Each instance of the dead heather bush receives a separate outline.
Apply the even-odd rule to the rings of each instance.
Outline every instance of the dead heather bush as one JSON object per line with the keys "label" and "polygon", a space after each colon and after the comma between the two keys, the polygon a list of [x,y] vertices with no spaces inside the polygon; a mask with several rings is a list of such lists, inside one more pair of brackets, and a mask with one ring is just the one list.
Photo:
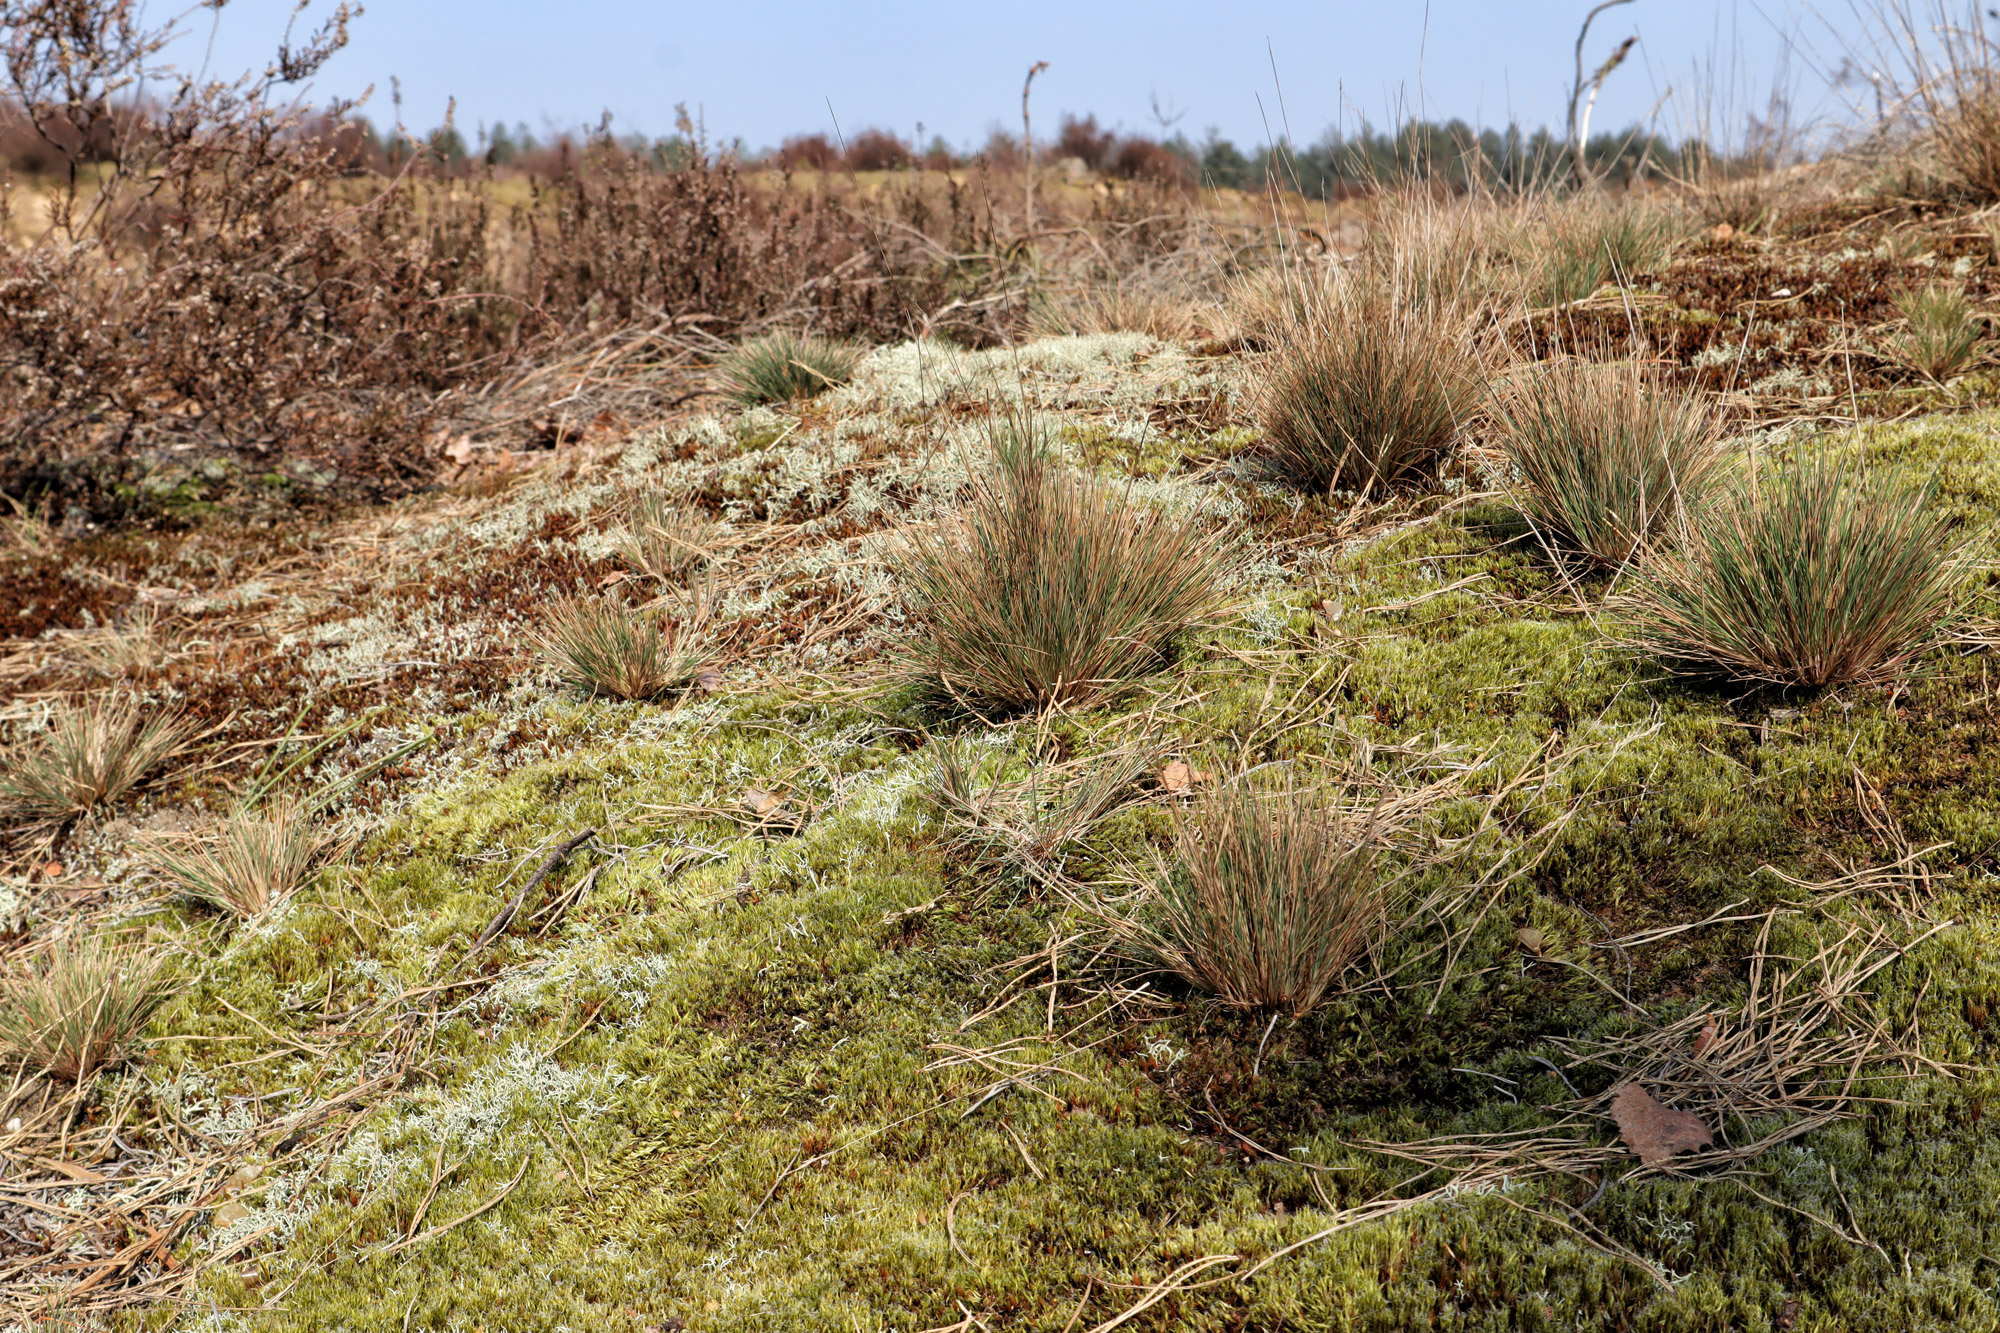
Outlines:
{"label": "dead heather bush", "polygon": [[175,715],[150,714],[135,698],[100,694],[80,704],[61,704],[54,709],[47,729],[17,745],[0,768],[0,803],[32,819],[59,820],[82,814],[125,796],[185,747],[191,728]]}
{"label": "dead heather bush", "polygon": [[1288,778],[1270,783],[1241,778],[1201,797],[1177,829],[1172,860],[1159,865],[1151,902],[1117,925],[1142,958],[1237,1007],[1304,1014],[1341,986],[1350,969],[1379,948],[1388,927],[1388,902],[1377,864],[1381,839],[1377,821],[1349,790],[1303,787]]}
{"label": "dead heather bush", "polygon": [[179,990],[163,955],[140,946],[116,944],[93,938],[59,940],[0,972],[0,1056],[68,1082],[81,1082],[125,1059],[158,1009]]}
{"label": "dead heather bush", "polygon": [[1966,570],[1966,548],[1937,502],[1937,483],[1893,468],[1867,472],[1854,457],[1819,447],[1791,461],[1764,464],[1691,515],[1688,533],[1675,548],[1657,550],[1639,565],[1640,576],[1626,604],[1627,640],[1687,675],[1812,688],[1885,677],[1896,672],[1933,641],[1938,624],[1952,609],[1957,584]]}
{"label": "dead heather bush", "polygon": [[1942,282],[1930,282],[1894,297],[1895,308],[1904,321],[1905,329],[1886,340],[1886,349],[1894,360],[1940,385],[1960,374],[1976,362],[1985,331],[1983,320],[1977,316],[1961,288]]}
{"label": "dead heather bush", "polygon": [[667,584],[680,584],[726,549],[725,527],[691,502],[690,497],[655,494],[639,496],[631,506],[627,520],[617,533],[620,555],[634,572]]}
{"label": "dead heather bush", "polygon": [[1608,568],[1623,567],[1639,550],[1680,522],[1687,507],[1700,499],[1721,464],[1719,416],[1701,393],[1672,386],[1661,376],[1632,361],[1606,364],[1569,360],[1530,364],[1496,395],[1490,409],[1500,444],[1521,479],[1521,506],[1543,541]]}
{"label": "dead heather bush", "polygon": [[962,706],[1011,710],[1082,704],[1158,669],[1186,633],[1219,605],[1227,565],[1222,533],[1143,503],[1125,489],[1062,469],[1043,426],[1024,415],[1007,415],[991,432],[993,460],[976,482],[964,514],[913,537],[899,559],[898,572],[913,598],[913,666],[921,679]]}
{"label": "dead heather bush", "polygon": [[[441,419],[533,423],[534,410],[443,395],[455,387],[501,381],[521,367],[643,327],[685,354],[788,321],[886,340],[926,327],[977,345],[1003,339],[1013,309],[985,298],[1010,278],[991,262],[991,215],[971,187],[941,176],[863,194],[835,185],[758,187],[698,140],[668,163],[603,140],[572,156],[517,209],[499,209],[487,181],[456,178],[436,156],[419,152],[391,178],[356,172],[348,107],[305,108],[289,92],[346,42],[347,9],[257,77],[232,85],[160,73],[177,26],[149,27],[129,0],[80,0],[11,14],[0,101],[12,100],[63,166],[35,238],[0,255],[0,490],[55,489],[114,506],[113,484],[164,448],[256,455],[260,471],[301,451],[355,488],[396,491],[429,479]],[[158,94],[147,116],[111,111],[141,77]]]}
{"label": "dead heather bush", "polygon": [[211,831],[192,838],[152,840],[146,851],[153,868],[191,897],[245,920],[256,921],[303,884],[314,862],[330,841],[307,809],[282,799],[253,810],[238,810]]}
{"label": "dead heather bush", "polygon": [[633,609],[613,594],[598,596],[568,596],[557,599],[547,611],[538,643],[545,661],[557,670],[564,682],[584,692],[629,700],[650,700],[693,686],[706,663],[705,607],[696,605],[675,619],[656,611]]}
{"label": "dead heather bush", "polygon": [[1429,479],[1456,442],[1480,395],[1480,375],[1470,316],[1456,304],[1417,303],[1393,286],[1350,280],[1337,285],[1327,296],[1294,294],[1301,318],[1274,355],[1263,388],[1263,418],[1269,455],[1277,472],[1295,485],[1310,492],[1348,491],[1365,495]]}
{"label": "dead heather bush", "polygon": [[865,349],[846,341],[782,331],[744,344],[725,357],[717,370],[727,396],[740,405],[751,406],[809,398],[851,380]]}

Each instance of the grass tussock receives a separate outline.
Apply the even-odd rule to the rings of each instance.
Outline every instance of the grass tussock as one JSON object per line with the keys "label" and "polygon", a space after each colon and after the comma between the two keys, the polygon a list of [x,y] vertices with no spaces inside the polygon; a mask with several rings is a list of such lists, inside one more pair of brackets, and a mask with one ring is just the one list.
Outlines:
{"label": "grass tussock", "polygon": [[782,331],[744,344],[724,359],[719,368],[726,395],[741,406],[777,403],[807,398],[851,380],[863,350],[850,342]]}
{"label": "grass tussock", "polygon": [[1135,281],[1123,281],[1115,276],[1104,282],[1086,283],[1074,289],[1043,294],[1030,306],[1029,327],[1038,336],[1063,336],[1129,332],[1142,334],[1164,342],[1187,342],[1201,333],[1202,321],[1197,306],[1187,295]]}
{"label": "grass tussock", "polygon": [[1608,282],[1628,282],[1633,275],[1656,270],[1665,262],[1682,229],[1679,218],[1666,210],[1640,205],[1613,207],[1592,203],[1577,203],[1552,209],[1525,223],[1519,241],[1526,255],[1527,293],[1531,305],[1541,308],[1585,300]]}
{"label": "grass tussock", "polygon": [[1276,471],[1293,484],[1312,492],[1347,491],[1365,494],[1429,478],[1455,443],[1479,396],[1479,366],[1468,316],[1454,303],[1416,303],[1394,287],[1356,281],[1339,287],[1324,299],[1313,299],[1274,358],[1264,389],[1262,413],[1269,453]]}
{"label": "grass tussock", "polygon": [[693,604],[676,620],[656,612],[632,608],[612,594],[599,597],[571,596],[558,599],[549,607],[538,643],[545,660],[575,689],[625,700],[648,700],[684,690],[693,684],[705,664],[705,604]]}
{"label": "grass tussock", "polygon": [[1118,925],[1146,960],[1235,1007],[1305,1014],[1339,986],[1350,968],[1380,945],[1387,927],[1387,897],[1377,866],[1381,831],[1369,813],[1356,807],[1349,792],[1301,786],[1289,779],[1266,784],[1239,778],[1200,798],[1176,831],[1174,859],[1160,867],[1150,908]]}
{"label": "grass tussock", "polygon": [[1219,533],[1205,531],[1197,521],[1143,504],[1123,488],[1063,471],[1041,426],[1026,417],[1009,417],[993,432],[994,463],[975,484],[970,504],[959,519],[913,537],[900,560],[900,574],[913,596],[917,671],[944,694],[974,707],[1034,708],[1082,703],[1159,668],[1181,636],[1219,604],[1227,562]]}
{"label": "grass tussock", "polygon": [[1906,327],[1888,341],[1887,347],[1893,359],[1940,385],[1969,368],[1977,359],[1985,328],[1961,289],[1943,282],[1931,282],[1897,295],[1893,302]]}
{"label": "grass tussock", "polygon": [[722,525],[684,498],[649,493],[634,501],[628,520],[617,535],[620,555],[634,572],[670,585],[684,581],[722,552]]}
{"label": "grass tussock", "polygon": [[1699,498],[1720,464],[1720,422],[1711,404],[1698,392],[1674,387],[1633,361],[1610,364],[1564,361],[1532,365],[1493,401],[1492,412],[1501,446],[1521,478],[1520,505],[1544,541],[1606,567],[1620,567],[1683,515],[1684,507]]}
{"label": "grass tussock", "polygon": [[260,811],[240,811],[227,818],[211,833],[187,842],[156,841],[150,850],[154,869],[196,899],[245,920],[257,920],[278,904],[304,881],[328,840],[303,808],[288,802],[274,802]]}
{"label": "grass tussock", "polygon": [[189,725],[171,715],[149,715],[135,699],[120,695],[98,695],[83,703],[58,705],[46,731],[17,747],[0,770],[0,802],[31,818],[66,819],[115,801],[138,786],[184,747],[189,735]]}
{"label": "grass tussock", "polygon": [[1937,500],[1936,485],[1899,470],[1864,471],[1853,458],[1820,449],[1786,464],[1764,467],[1694,514],[1684,543],[1646,560],[1629,603],[1629,640],[1687,674],[1811,688],[1891,675],[1931,642],[1937,624],[1950,610],[1964,555]]}
{"label": "grass tussock", "polygon": [[111,944],[96,938],[60,941],[0,975],[0,1054],[11,1063],[21,1062],[63,1081],[79,1082],[125,1059],[155,1012],[179,990],[162,955],[139,946]]}

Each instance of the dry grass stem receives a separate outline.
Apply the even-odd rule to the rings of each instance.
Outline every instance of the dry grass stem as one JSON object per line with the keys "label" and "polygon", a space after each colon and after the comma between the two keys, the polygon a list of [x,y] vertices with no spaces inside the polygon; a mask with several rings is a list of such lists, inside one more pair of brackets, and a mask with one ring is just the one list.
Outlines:
{"label": "dry grass stem", "polygon": [[724,550],[723,526],[683,497],[648,494],[634,501],[628,521],[619,533],[620,554],[634,571],[664,583],[681,583]]}

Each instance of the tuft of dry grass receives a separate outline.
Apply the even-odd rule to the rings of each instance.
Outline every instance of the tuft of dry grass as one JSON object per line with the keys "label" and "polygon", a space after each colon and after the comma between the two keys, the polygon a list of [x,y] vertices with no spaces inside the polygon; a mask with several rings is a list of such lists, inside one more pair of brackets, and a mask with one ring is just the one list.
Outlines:
{"label": "tuft of dry grass", "polygon": [[863,350],[850,342],[788,332],[780,332],[747,342],[728,355],[718,368],[726,395],[742,406],[751,406],[807,398],[852,379]]}
{"label": "tuft of dry grass", "polygon": [[1699,498],[1721,465],[1720,419],[1700,391],[1674,388],[1660,374],[1631,361],[1607,364],[1571,360],[1530,365],[1494,399],[1491,412],[1503,450],[1521,477],[1521,507],[1544,541],[1579,553],[1600,566],[1618,568],[1683,515],[1686,506]]}
{"label": "tuft of dry grass", "polygon": [[1150,907],[1121,925],[1144,959],[1213,994],[1228,1006],[1304,1014],[1338,988],[1345,973],[1382,943],[1389,922],[1387,896],[1376,870],[1381,832],[1370,812],[1356,807],[1347,791],[1300,786],[1291,777],[1260,783],[1243,777],[1203,796],[1176,829],[1174,860],[1159,867]]}
{"label": "tuft of dry grass", "polygon": [[81,704],[63,704],[55,709],[47,730],[15,748],[0,771],[0,801],[33,818],[66,819],[123,797],[185,746],[191,728],[177,716],[147,716],[138,701],[126,696],[98,695]]}
{"label": "tuft of dry grass", "polygon": [[1522,265],[1527,275],[1529,301],[1535,308],[1562,305],[1588,298],[1607,282],[1627,283],[1635,274],[1652,271],[1664,263],[1683,228],[1682,220],[1668,210],[1643,204],[1608,205],[1591,202],[1556,206],[1527,221],[1518,240],[1527,252]]}
{"label": "tuft of dry grass", "polygon": [[248,921],[260,918],[302,884],[329,839],[315,827],[308,811],[295,804],[279,800],[259,811],[239,810],[221,822],[215,830],[192,841],[156,839],[148,850],[154,869],[195,898]]}
{"label": "tuft of dry grass", "polygon": [[965,704],[1015,709],[1080,704],[1160,667],[1180,636],[1218,606],[1227,562],[1219,532],[1204,532],[1198,521],[1157,510],[1107,482],[1063,472],[1043,429],[1029,417],[1008,415],[992,431],[993,465],[976,481],[969,506],[960,518],[913,537],[899,559],[899,573],[913,595],[917,673],[945,694]]}
{"label": "tuft of dry grass", "polygon": [[680,583],[721,552],[721,525],[685,498],[648,493],[634,501],[628,521],[618,534],[620,554],[634,571],[664,583]]}
{"label": "tuft of dry grass", "polygon": [[1456,441],[1479,396],[1479,365],[1471,334],[1471,318],[1454,302],[1412,301],[1405,289],[1352,280],[1333,288],[1328,296],[1301,299],[1306,313],[1274,355],[1262,394],[1267,447],[1276,470],[1293,484],[1313,492],[1346,491],[1367,494],[1429,478]]}
{"label": "tuft of dry grass", "polygon": [[705,664],[705,604],[693,606],[675,621],[656,612],[633,609],[613,594],[598,597],[564,596],[549,607],[538,644],[546,661],[558,671],[566,683],[581,690],[629,700],[653,699],[691,686]]}
{"label": "tuft of dry grass", "polygon": [[1186,342],[1196,337],[1202,328],[1198,309],[1185,293],[1174,293],[1136,281],[1124,281],[1114,276],[1108,281],[1087,283],[1073,290],[1042,294],[1029,309],[1030,330],[1040,336],[1134,332],[1166,342]]}
{"label": "tuft of dry grass", "polygon": [[163,955],[140,946],[115,944],[92,938],[58,941],[9,971],[0,972],[0,1057],[22,1062],[64,1081],[79,1082],[125,1059],[155,1012],[179,990]]}
{"label": "tuft of dry grass", "polygon": [[1939,385],[1963,372],[1976,360],[1985,329],[1959,286],[1935,281],[1896,295],[1893,304],[1905,323],[1904,331],[1888,340],[1887,349],[1897,361]]}
{"label": "tuft of dry grass", "polygon": [[1823,449],[1740,480],[1725,493],[1693,513],[1685,541],[1676,549],[1657,551],[1640,564],[1640,577],[1628,602],[1627,638],[1685,674],[1814,688],[1893,674],[1932,641],[1938,622],[1950,612],[1966,549],[1952,534],[1950,517],[1937,505],[1936,483],[1894,469],[1866,472],[1856,460]]}

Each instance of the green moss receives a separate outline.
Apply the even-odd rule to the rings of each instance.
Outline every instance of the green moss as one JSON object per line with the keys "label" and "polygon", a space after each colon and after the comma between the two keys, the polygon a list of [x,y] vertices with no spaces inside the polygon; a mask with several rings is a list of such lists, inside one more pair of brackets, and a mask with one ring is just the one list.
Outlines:
{"label": "green moss", "polygon": [[[2000,814],[1984,657],[1936,650],[1903,689],[1734,697],[1685,685],[1617,646],[1602,582],[1571,585],[1502,502],[1483,503],[1348,544],[1327,544],[1323,501],[1233,497],[1255,542],[1293,543],[1248,576],[1243,614],[1115,709],[1001,727],[929,716],[897,696],[779,680],[676,708],[556,701],[535,714],[552,756],[500,776],[472,765],[331,870],[272,922],[238,934],[162,1021],[149,1081],[187,1125],[221,1136],[250,1097],[270,1117],[400,1069],[364,1114],[260,1181],[240,1233],[277,1228],[245,1261],[207,1273],[197,1303],[219,1328],[640,1328],[677,1316],[695,1329],[928,1329],[960,1323],[1050,1331],[1108,1320],[1146,1284],[1205,1254],[1257,1260],[1329,1226],[1328,1207],[1376,1198],[1410,1172],[1355,1142],[1532,1128],[1568,1092],[1539,1060],[1633,1023],[1605,977],[1660,1019],[1739,1001],[1754,924],[1738,922],[1675,936],[1615,964],[1606,937],[1799,899],[1785,880],[1888,857],[1856,781],[1873,789],[1948,881],[1936,909],[1961,921],[1875,979],[1874,1014],[1965,1076],[1874,1080],[1861,1115],[1767,1153],[1742,1180],[1530,1181],[1436,1200],[1309,1244],[1255,1275],[1170,1297],[1124,1327],[1139,1329],[1774,1329],[1791,1301],[1802,1329],[2000,1328],[2000,1154],[1987,1130],[2000,950],[1992,887]],[[1390,946],[1418,985],[1346,996],[1296,1023],[1234,1013],[1162,984],[1156,1005],[1109,1012],[1079,981],[1120,975],[1086,948],[1060,954],[1066,986],[1002,1004],[1010,980],[1043,981],[1050,940],[1088,925],[1067,905],[947,856],[921,783],[943,731],[991,752],[997,776],[1023,776],[1036,756],[1084,757],[1137,735],[1214,768],[1345,755],[1362,739],[1415,780],[1457,771],[1466,795],[1437,812],[1439,834],[1465,835],[1484,797],[1510,792],[1484,839],[1425,883],[1469,879],[1504,854],[1534,862],[1483,914],[1461,914],[1465,951],[1448,977],[1420,929]],[[1940,467],[1947,501],[1983,543],[2000,501],[1989,417],[1868,431],[1870,457]],[[1157,804],[1104,823],[1068,865],[1080,877],[1111,876],[1165,840],[1172,816]],[[485,951],[468,949],[550,844],[591,826],[600,830]],[[1109,428],[1067,437],[1079,456],[1153,477],[1194,438],[1119,453]],[[1817,903],[1772,936],[1799,954],[1848,929],[1855,903]],[[391,1256],[381,1249],[412,1231],[439,1161],[448,1168],[421,1226],[461,1219],[519,1181],[491,1211]],[[782,795],[801,823],[749,824],[749,788]],[[271,1033],[311,1048],[339,1016],[360,1035],[313,1061]],[[557,924],[534,911],[590,881]],[[1514,931],[1541,929],[1546,958],[1524,956]],[[486,709],[458,717],[470,735],[507,714]],[[1284,1159],[1248,1155],[1217,1118]],[[1669,1275],[1663,1289],[1616,1248]],[[214,926],[179,917],[191,943]]]}

